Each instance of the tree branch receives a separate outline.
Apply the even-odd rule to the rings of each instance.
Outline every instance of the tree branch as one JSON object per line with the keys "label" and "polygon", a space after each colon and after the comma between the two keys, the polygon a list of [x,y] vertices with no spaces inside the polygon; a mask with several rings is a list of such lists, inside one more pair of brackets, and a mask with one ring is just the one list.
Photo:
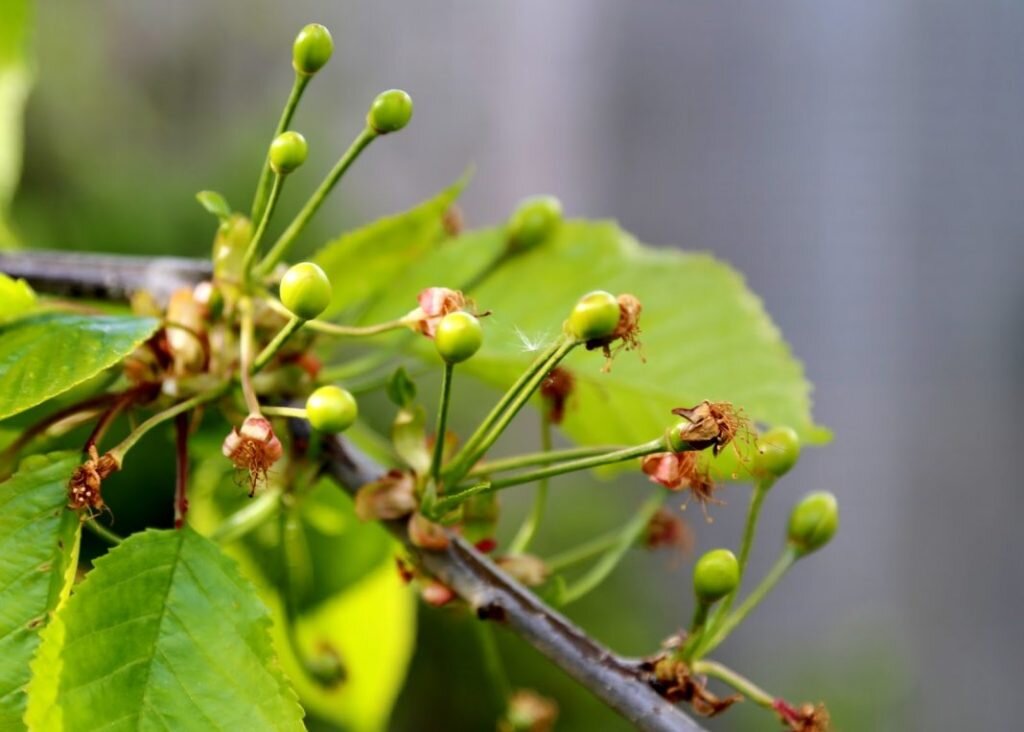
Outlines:
{"label": "tree branch", "polygon": [[[388,529],[416,555],[424,568],[465,600],[480,619],[497,622],[523,638],[602,701],[641,730],[649,732],[681,732],[702,730],[697,723],[652,688],[648,673],[639,662],[617,656],[529,592],[461,538],[453,534],[448,549],[438,552],[423,551],[409,545],[405,522],[384,522]],[[0,272],[25,279],[40,292],[108,299],[127,299],[134,291],[147,290],[163,301],[177,288],[196,284],[211,276],[209,262],[197,260],[40,252],[34,253],[0,253]],[[384,470],[341,438],[325,440],[326,470],[349,494],[382,476]],[[290,419],[294,429],[308,433],[308,422]]]}

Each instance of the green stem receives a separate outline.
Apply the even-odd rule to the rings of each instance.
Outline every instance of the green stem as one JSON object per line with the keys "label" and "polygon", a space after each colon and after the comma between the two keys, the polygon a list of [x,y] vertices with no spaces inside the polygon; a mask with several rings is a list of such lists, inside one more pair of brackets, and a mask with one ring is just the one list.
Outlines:
{"label": "green stem", "polygon": [[268,489],[249,501],[239,510],[225,518],[209,537],[217,543],[225,544],[238,540],[263,525],[280,510],[280,499],[282,494],[280,489]]}
{"label": "green stem", "polygon": [[711,652],[725,639],[770,592],[798,558],[796,551],[791,547],[787,545],[773,567],[758,586],[734,612],[725,618],[715,630],[707,637],[694,654],[694,658],[699,658]]}
{"label": "green stem", "polygon": [[487,451],[507,427],[519,411],[531,397],[546,376],[578,343],[573,340],[563,337],[549,350],[547,359],[542,355],[508,391],[477,429],[457,456],[453,460],[446,476],[451,484],[457,483]]}
{"label": "green stem", "polygon": [[[305,327],[310,330],[330,335],[345,337],[362,337],[376,335],[407,327],[406,323],[402,318],[382,323],[365,326],[347,326],[319,320],[307,320]],[[268,297],[266,302],[270,309],[288,318],[292,317],[292,313],[281,303],[273,297]]]}
{"label": "green stem", "polygon": [[239,300],[240,324],[240,338],[239,342],[240,356],[239,374],[243,395],[248,410],[251,415],[260,415],[260,406],[252,382],[252,367],[255,349],[254,334],[253,306],[251,297],[245,296]]}
{"label": "green stem", "polygon": [[[530,512],[521,526],[509,547],[508,552],[512,554],[520,554],[525,552],[535,536],[544,515],[548,490],[548,478],[543,478],[539,480]],[[551,424],[546,413],[541,413],[541,444],[543,452],[550,452],[552,445],[552,435]]]}
{"label": "green stem", "polygon": [[758,523],[763,502],[774,482],[774,478],[765,478],[757,481],[754,486],[748,508],[738,561],[740,581],[735,589],[723,599],[712,614],[708,627],[713,631],[722,621],[731,608],[739,591],[744,573],[753,547]]}
{"label": "green stem", "polygon": [[288,339],[304,325],[307,321],[294,316],[281,329],[274,338],[261,352],[254,362],[252,368],[252,373],[256,373],[266,366]]}
{"label": "green stem", "polygon": [[431,463],[430,472],[432,483],[428,490],[428,504],[436,496],[437,486],[439,482],[444,450],[446,426],[451,394],[451,388],[454,365],[446,362],[443,370],[434,442],[434,446]]}
{"label": "green stem", "polygon": [[84,522],[85,528],[111,546],[115,546],[121,543],[125,539],[97,521],[96,519],[90,518]]}
{"label": "green stem", "polygon": [[255,273],[260,276],[266,276],[283,257],[342,176],[365,148],[377,137],[377,133],[368,127],[363,129],[287,228],[281,235],[266,256],[256,268]]}
{"label": "green stem", "polygon": [[466,475],[470,477],[485,476],[522,468],[548,464],[561,461],[604,454],[622,449],[622,446],[583,446],[556,451],[531,453],[479,463]]}
{"label": "green stem", "polygon": [[544,561],[545,566],[553,573],[557,572],[592,558],[603,553],[618,542],[620,531],[614,531],[597,537],[562,552]]}
{"label": "green stem", "polygon": [[242,272],[243,283],[247,290],[251,280],[252,268],[259,246],[282,190],[284,178],[281,174],[275,173],[268,200],[264,208],[256,230],[249,242],[243,259]]}
{"label": "green stem", "polygon": [[317,383],[321,384],[347,380],[382,369],[390,361],[394,358],[393,354],[382,351],[376,350],[366,355],[335,366],[328,366],[320,370],[317,376]]}
{"label": "green stem", "polygon": [[773,709],[774,698],[767,692],[742,675],[715,661],[709,660],[701,660],[693,663],[690,669],[696,673],[715,678],[727,684],[757,704],[766,708]]}
{"label": "green stem", "polygon": [[277,406],[263,406],[262,411],[265,416],[271,416],[301,419],[307,419],[307,413],[304,408]]}
{"label": "green stem", "polygon": [[678,652],[678,657],[683,661],[688,663],[693,654],[698,647],[706,632],[710,627],[708,620],[709,612],[711,605],[698,599],[695,607],[694,614],[685,642]]}
{"label": "green stem", "polygon": [[661,507],[669,495],[668,491],[658,491],[644,503],[635,515],[620,533],[617,541],[597,563],[582,577],[575,583],[566,589],[563,599],[563,605],[578,600],[601,584],[619,564],[624,556],[639,538],[654,515]]}
{"label": "green stem", "polygon": [[228,391],[232,382],[227,381],[203,393],[198,394],[165,410],[154,415],[141,424],[127,436],[116,446],[107,453],[121,464],[126,453],[149,431],[160,424],[182,413],[220,397]]}
{"label": "green stem", "polygon": [[501,699],[502,705],[502,716],[512,693],[512,687],[504,667],[492,626],[483,622],[475,622],[474,625],[479,643],[484,669]]}
{"label": "green stem", "polygon": [[[304,91],[312,76],[296,73],[293,85],[272,139],[275,139],[287,129],[295,112]],[[262,216],[267,203],[269,192],[271,188],[271,178],[272,174],[268,150],[260,175],[251,210],[250,220],[255,221],[259,220]]]}

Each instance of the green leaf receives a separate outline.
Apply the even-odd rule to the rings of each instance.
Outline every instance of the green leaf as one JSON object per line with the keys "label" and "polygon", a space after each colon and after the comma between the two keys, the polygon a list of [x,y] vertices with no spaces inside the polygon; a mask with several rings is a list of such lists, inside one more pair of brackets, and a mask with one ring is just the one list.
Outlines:
{"label": "green leaf", "polygon": [[23,110],[32,82],[32,73],[28,61],[32,10],[30,0],[5,0],[0,25],[0,249],[14,243],[14,238],[5,222],[7,210],[16,188],[20,174],[23,139]]}
{"label": "green leaf", "polygon": [[6,418],[60,394],[111,366],[130,353],[156,330],[159,321],[151,318],[104,316],[93,317],[64,313],[46,313],[27,317],[0,327],[0,419]]}
{"label": "green leaf", "polygon": [[16,280],[0,272],[0,302],[3,306],[0,312],[0,323],[16,319],[32,311],[36,306],[36,295],[32,289],[25,280],[21,279]]}
{"label": "green leaf", "polygon": [[220,552],[218,547],[189,528],[178,530],[148,530],[131,536],[95,563],[94,568],[60,612],[64,635],[56,698],[60,719],[49,723],[67,730],[116,729],[302,730],[302,712],[277,663],[269,635],[270,617],[252,585],[241,578],[234,563]]}
{"label": "green leaf", "polygon": [[412,406],[416,398],[417,390],[415,383],[409,376],[404,367],[399,367],[393,372],[386,385],[386,393],[391,402],[400,408],[406,409]]}
{"label": "green leaf", "polygon": [[[436,196],[401,214],[381,219],[369,225],[345,234],[329,244],[318,253],[314,261],[323,268],[333,284],[333,297],[330,305],[321,317],[328,319],[358,304],[364,304],[380,292],[387,289],[401,273],[417,263],[446,237],[443,221],[444,215],[456,200],[468,181],[469,173]],[[388,319],[395,318],[412,309],[416,303],[414,298],[401,304]]]}
{"label": "green leaf", "polygon": [[421,476],[429,473],[432,458],[431,451],[427,446],[426,431],[426,414],[423,407],[418,405],[407,409],[399,410],[392,425],[391,435],[394,448],[399,457],[414,471]]}
{"label": "green leaf", "polygon": [[0,730],[20,729],[27,699],[25,688],[30,678],[30,663],[40,642],[39,635],[49,616],[70,590],[77,558],[80,521],[77,514],[67,509],[67,482],[79,459],[78,455],[65,452],[33,457],[24,461],[19,471],[0,487],[0,601]]}
{"label": "green leaf", "polygon": [[[645,247],[612,223],[575,221],[564,224],[553,241],[512,259],[470,293],[480,308],[494,312],[485,322],[485,343],[480,352],[458,368],[502,388],[508,387],[542,348],[556,338],[575,301],[594,288],[636,295],[642,302],[642,352],[620,352],[606,374],[602,354],[577,348],[564,363],[576,376],[576,389],[570,398],[563,429],[577,441],[593,444],[636,444],[661,434],[676,419],[669,413],[673,407],[693,405],[705,399],[731,402],[756,423],[793,426],[807,443],[826,442],[830,433],[813,422],[809,382],[760,301],[731,267],[707,254]],[[464,235],[404,274],[364,318],[372,323],[427,286],[457,287],[469,281],[500,253],[505,244],[501,231],[491,230]],[[427,340],[419,338],[414,347],[422,357],[435,358]]]}
{"label": "green leaf", "polygon": [[196,193],[196,199],[205,210],[215,216],[223,222],[227,221],[230,217],[232,213],[230,206],[224,196],[216,191],[205,190]]}

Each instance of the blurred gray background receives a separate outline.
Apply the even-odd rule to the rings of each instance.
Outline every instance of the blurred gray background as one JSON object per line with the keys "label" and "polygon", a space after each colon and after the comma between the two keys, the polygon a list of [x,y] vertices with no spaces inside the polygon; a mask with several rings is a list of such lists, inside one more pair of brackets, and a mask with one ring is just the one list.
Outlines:
{"label": "blurred gray background", "polygon": [[[803,563],[722,650],[722,658],[783,695],[832,701],[844,729],[924,730],[1011,729],[1024,668],[1020,615],[1024,606],[1024,568],[1015,539],[1024,509],[1018,476],[1015,406],[1022,395],[1024,302],[1024,3],[1004,2],[678,2],[220,2],[128,3],[107,1],[39,4],[38,85],[30,104],[25,175],[14,218],[25,238],[37,246],[204,253],[211,223],[190,197],[198,188],[217,187],[243,208],[290,80],[289,43],[302,23],[320,21],[334,32],[337,56],[314,84],[294,124],[308,134],[313,159],[326,169],[355,132],[375,92],[400,85],[416,99],[415,123],[366,155],[318,224],[322,236],[406,207],[451,181],[470,163],[477,171],[463,202],[470,226],[500,222],[524,194],[558,194],[570,215],[615,218],[646,243],[711,251],[743,271],[803,360],[816,387],[816,418],[836,431],[833,445],[811,451],[769,501],[754,571],[766,568],[795,496],[819,487],[838,493],[843,527],[833,546]],[[688,569],[640,557],[611,584],[630,604],[612,614],[604,593],[569,614],[625,652],[639,653],[686,621]],[[737,540],[747,491],[731,487],[714,526],[697,526],[701,547]],[[723,719],[719,729],[771,729],[767,717],[747,714]],[[318,176],[287,191],[294,206]],[[564,729],[588,729],[570,710]]]}

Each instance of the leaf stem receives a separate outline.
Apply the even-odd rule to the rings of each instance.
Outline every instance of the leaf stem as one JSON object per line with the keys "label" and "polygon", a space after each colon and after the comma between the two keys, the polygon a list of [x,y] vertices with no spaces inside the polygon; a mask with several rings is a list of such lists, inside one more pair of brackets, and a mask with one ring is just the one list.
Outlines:
{"label": "leaf stem", "polygon": [[583,597],[601,584],[615,569],[629,550],[636,542],[654,515],[663,504],[669,495],[667,491],[658,491],[645,502],[630,521],[620,531],[616,541],[599,561],[582,577],[575,583],[567,588],[563,596],[563,605],[573,602]]}
{"label": "leaf stem", "polygon": [[225,518],[209,537],[217,543],[226,544],[237,540],[263,525],[281,509],[281,489],[269,488],[245,503],[244,507]]}
{"label": "leaf stem", "polygon": [[[296,73],[294,78],[293,85],[272,139],[276,138],[288,128],[302,95],[312,76]],[[250,219],[254,221],[260,219],[267,204],[271,183],[272,170],[270,166],[269,149],[261,170],[251,210]]]}
{"label": "leaf stem", "polygon": [[240,323],[240,338],[239,343],[240,357],[239,374],[244,399],[250,415],[261,415],[259,402],[252,384],[253,361],[255,348],[254,337],[253,305],[251,296],[243,296],[239,301]]}
{"label": "leaf stem", "polygon": [[84,527],[109,545],[116,546],[125,539],[107,527],[100,523],[94,518],[89,518],[84,521]]}
{"label": "leaf stem", "polygon": [[281,235],[268,253],[255,269],[255,273],[260,276],[266,276],[283,257],[342,176],[365,148],[377,137],[377,133],[367,126],[362,130],[286,229]]}

